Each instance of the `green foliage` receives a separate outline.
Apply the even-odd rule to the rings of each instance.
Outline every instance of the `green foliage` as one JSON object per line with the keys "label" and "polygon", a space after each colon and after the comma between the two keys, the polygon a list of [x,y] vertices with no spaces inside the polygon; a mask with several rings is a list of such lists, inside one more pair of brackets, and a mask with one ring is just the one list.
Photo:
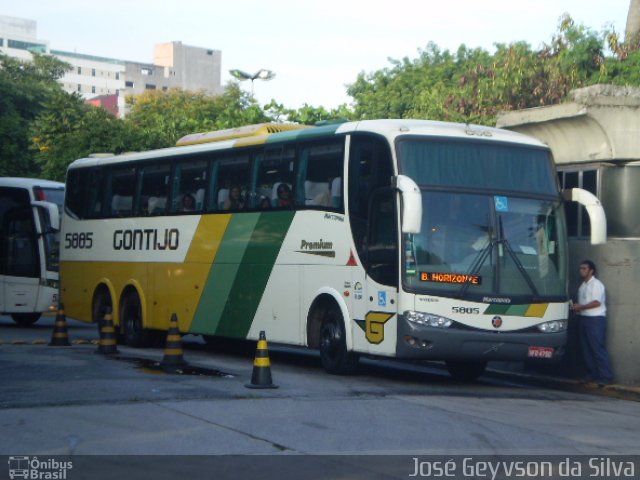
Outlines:
{"label": "green foliage", "polygon": [[331,120],[356,120],[355,115],[353,111],[349,109],[347,105],[343,104],[334,109],[328,111],[323,107],[316,107],[305,104],[300,108],[296,110],[287,108],[283,105],[278,103],[273,99],[269,104],[265,106],[265,111],[267,111],[274,120],[281,120],[308,125],[315,125],[317,122]]}
{"label": "green foliage", "polygon": [[134,149],[141,150],[173,146],[179,138],[187,134],[234,127],[247,124],[268,121],[269,118],[260,107],[250,100],[248,94],[241,91],[237,84],[229,84],[221,96],[210,96],[203,92],[195,92],[173,89],[167,92],[149,91],[137,96],[127,98],[130,110],[124,122],[137,136]]}
{"label": "green foliage", "polygon": [[219,97],[176,89],[168,92],[150,91],[128,99],[128,115],[123,119],[115,118],[102,109],[86,105],[78,95],[65,93],[56,81],[71,67],[51,56],[34,54],[33,62],[22,62],[0,54],[0,175],[30,176],[62,180],[70,161],[98,152],[116,153],[173,146],[178,139],[187,134],[271,121],[288,121],[312,125],[322,120],[388,118],[422,118],[493,125],[498,112],[562,103],[570,90],[598,83],[640,86],[640,35],[621,43],[615,30],[598,34],[574,22],[568,15],[560,19],[558,30],[549,43],[536,50],[526,43],[496,44],[494,53],[462,45],[453,53],[430,42],[417,58],[390,59],[388,67],[369,73],[361,72],[346,92],[354,99],[353,107],[343,105],[331,110],[306,104],[299,109],[290,109],[274,100],[262,107],[235,82],[230,83]]}
{"label": "green foliage", "polygon": [[32,62],[25,62],[0,54],[0,176],[39,176],[40,172],[30,147],[29,129],[31,124],[44,109],[46,102],[62,90],[56,82],[71,66],[52,57],[34,54]]}
{"label": "green foliage", "polygon": [[[429,44],[416,59],[390,60],[391,67],[367,74],[361,73],[354,84],[349,86],[348,92],[355,100],[355,113],[358,118],[422,118],[493,125],[498,112],[561,103],[571,90],[598,83],[640,86],[640,57],[637,39],[635,44],[618,45],[615,32],[605,32],[599,35],[583,26],[576,25],[568,15],[561,18],[558,31],[550,43],[535,51],[526,42],[515,42],[509,45],[497,44],[493,55],[482,49],[470,49],[462,44],[455,54],[441,50],[434,44]],[[604,56],[608,43],[614,56]]]}
{"label": "green foliage", "polygon": [[45,109],[32,124],[32,143],[36,153],[35,157],[44,178],[64,181],[67,166],[75,159],[85,157],[92,153],[104,152],[119,153],[129,149],[135,141],[135,132],[128,130],[125,124],[105,110],[85,104],[79,95],[59,92],[45,105]]}

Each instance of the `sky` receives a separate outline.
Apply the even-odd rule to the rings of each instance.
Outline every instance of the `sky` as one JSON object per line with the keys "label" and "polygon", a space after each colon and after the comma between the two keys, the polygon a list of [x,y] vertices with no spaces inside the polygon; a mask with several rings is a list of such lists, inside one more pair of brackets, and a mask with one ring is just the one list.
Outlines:
{"label": "sky", "polygon": [[[273,99],[289,108],[298,108],[305,104],[331,109],[352,100],[346,93],[347,85],[354,82],[360,72],[370,73],[390,66],[389,59],[416,58],[431,41],[443,49],[456,50],[461,44],[493,51],[495,44],[525,41],[535,48],[549,42],[557,31],[560,17],[566,12],[577,22],[598,33],[611,26],[623,36],[630,0],[357,0],[233,0],[229,1],[201,0],[106,0],[99,2],[80,0],[1,0],[0,14],[37,21],[38,39],[48,41],[51,49],[61,50],[151,64],[155,43],[174,42],[222,51],[222,85],[232,80],[228,70],[237,68],[252,74],[265,67],[277,74],[271,82],[256,80],[254,85],[255,97],[263,105]],[[241,84],[248,92],[252,88],[248,81]]]}

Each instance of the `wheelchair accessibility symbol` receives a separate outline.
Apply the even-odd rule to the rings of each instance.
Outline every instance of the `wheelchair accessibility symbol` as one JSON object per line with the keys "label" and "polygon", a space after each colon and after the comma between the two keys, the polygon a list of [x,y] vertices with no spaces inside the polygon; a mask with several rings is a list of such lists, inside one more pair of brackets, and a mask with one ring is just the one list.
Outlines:
{"label": "wheelchair accessibility symbol", "polygon": [[496,211],[501,212],[508,212],[509,208],[508,207],[508,198],[504,196],[495,196],[494,198],[494,202]]}

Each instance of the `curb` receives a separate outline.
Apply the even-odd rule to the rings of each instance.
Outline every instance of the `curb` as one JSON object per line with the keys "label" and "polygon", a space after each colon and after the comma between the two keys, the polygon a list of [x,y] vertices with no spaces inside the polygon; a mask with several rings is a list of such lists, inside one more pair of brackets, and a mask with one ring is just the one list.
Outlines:
{"label": "curb", "polygon": [[551,386],[554,388],[580,393],[624,399],[625,400],[640,401],[640,386],[620,384],[612,384],[601,387],[593,383],[586,384],[579,380],[524,372],[513,372],[497,368],[487,368],[487,373],[495,376],[526,379],[528,382],[544,386]]}

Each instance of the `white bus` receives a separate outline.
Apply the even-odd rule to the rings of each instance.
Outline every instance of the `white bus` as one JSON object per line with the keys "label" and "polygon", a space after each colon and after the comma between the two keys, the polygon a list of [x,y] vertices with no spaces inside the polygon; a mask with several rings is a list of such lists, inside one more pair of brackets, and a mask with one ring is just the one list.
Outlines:
{"label": "white bus", "polygon": [[58,304],[59,224],[59,213],[62,208],[64,196],[64,183],[28,178],[16,178],[2,177],[0,181],[0,225],[2,242],[0,248],[0,312],[11,315],[14,321],[21,325],[29,325],[35,323],[43,312],[55,312]]}
{"label": "white bus", "polygon": [[[186,136],[173,148],[101,158],[77,159],[68,169],[61,258],[61,293],[67,315],[84,321],[99,321],[106,307],[111,307],[126,344],[145,345],[154,331],[166,330],[172,313],[177,313],[181,332],[205,335],[205,339],[226,338],[257,339],[263,329],[269,341],[318,349],[325,370],[344,374],[354,369],[359,355],[445,361],[452,376],[477,378],[490,360],[554,360],[563,354],[568,314],[566,230],[563,203],[549,149],[536,140],[510,132],[485,127],[415,120],[374,120],[312,127],[266,124]],[[607,236],[597,204],[589,208],[598,213],[592,230],[596,243]]]}

